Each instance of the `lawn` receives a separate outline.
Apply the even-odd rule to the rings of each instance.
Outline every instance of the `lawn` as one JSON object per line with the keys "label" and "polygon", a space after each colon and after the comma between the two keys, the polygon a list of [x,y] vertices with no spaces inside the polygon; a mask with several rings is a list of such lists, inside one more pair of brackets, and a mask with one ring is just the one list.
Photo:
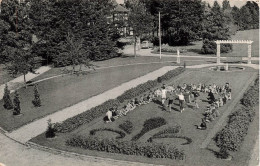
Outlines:
{"label": "lawn", "polygon": [[[111,68],[103,70],[92,71],[84,75],[67,75],[60,77],[55,78],[38,83],[38,87],[42,103],[42,107],[36,108],[32,105],[33,95],[33,86],[29,86],[27,89],[23,88],[19,89],[18,91],[20,95],[21,106],[21,110],[22,116],[13,116],[12,111],[3,109],[3,100],[0,101],[0,125],[4,130],[10,131],[36,119],[55,112],[89,98],[93,96],[97,95],[105,91],[113,88],[133,79],[144,75],[150,72],[160,68],[166,64],[154,64],[152,65],[126,66],[115,68]],[[11,96],[13,97],[13,93]]]}
{"label": "lawn", "polygon": [[[214,121],[208,124],[208,129],[205,131],[197,130],[195,125],[200,124],[203,112],[204,112],[208,104],[205,100],[208,95],[201,93],[199,100],[200,109],[194,109],[192,104],[188,104],[184,112],[180,114],[177,100],[175,100],[173,111],[170,113],[165,111],[161,105],[157,102],[153,102],[149,104],[140,106],[125,116],[118,119],[112,123],[104,123],[101,118],[96,119],[90,123],[82,126],[71,132],[62,134],[58,132],[58,136],[54,139],[46,139],[43,134],[31,140],[31,141],[42,145],[64,150],[71,151],[88,155],[98,156],[123,160],[136,161],[155,164],[176,165],[232,165],[232,161],[227,161],[216,159],[212,152],[205,149],[200,149],[201,144],[209,132],[217,122],[219,117]],[[167,122],[166,126],[165,126],[152,130],[141,137],[138,141],[146,142],[149,137],[168,126],[181,125],[181,130],[180,135],[185,136],[192,139],[192,143],[187,145],[180,145],[186,141],[179,138],[154,139],[155,142],[174,145],[179,149],[183,149],[186,155],[186,159],[183,161],[176,161],[168,159],[153,159],[137,156],[129,156],[118,154],[113,154],[102,152],[93,151],[70,147],[65,145],[65,141],[70,137],[76,134],[87,136],[92,129],[105,128],[109,128],[122,131],[118,126],[127,120],[131,121],[134,125],[134,128],[131,134],[126,134],[126,137],[122,140],[130,140],[138,133],[139,133],[145,120],[152,118],[153,117],[163,117]],[[223,85],[227,82],[231,83],[233,97],[240,94],[241,89],[245,86],[246,83],[255,71],[249,68],[242,72],[216,72],[210,71],[206,68],[202,69],[192,70],[188,69],[183,73],[177,77],[167,82],[167,84],[172,84],[176,85],[186,83],[194,83],[196,84],[201,83],[210,84],[215,83],[218,85]],[[115,138],[117,135],[108,131],[103,132],[97,132],[96,136],[100,138]],[[221,114],[230,107],[228,106],[234,101],[232,100],[218,110]]]}
{"label": "lawn", "polygon": [[[252,57],[259,57],[259,29],[254,29],[252,30],[238,31],[236,34],[231,36],[231,39],[234,40],[251,40],[253,41],[252,46]],[[200,51],[202,47],[202,41],[196,41],[187,46],[176,46],[176,48],[184,49],[187,50],[187,53],[183,53],[184,55],[199,56],[203,55],[212,56],[217,56],[214,54],[200,54]],[[221,56],[224,57],[247,57],[248,55],[248,48],[247,44],[233,44],[233,51],[229,53],[221,53]]]}

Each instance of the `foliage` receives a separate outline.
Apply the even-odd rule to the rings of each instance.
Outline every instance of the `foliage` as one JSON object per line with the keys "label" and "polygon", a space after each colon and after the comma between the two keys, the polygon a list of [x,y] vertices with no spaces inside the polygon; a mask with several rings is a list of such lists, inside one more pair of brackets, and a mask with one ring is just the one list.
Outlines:
{"label": "foliage", "polygon": [[37,85],[35,83],[34,90],[34,100],[32,102],[35,107],[40,107],[41,105],[41,103],[40,94],[39,94]]}
{"label": "foliage", "polygon": [[131,134],[134,128],[134,127],[131,121],[128,120],[123,123],[119,125],[119,128],[123,130],[128,134]]}
{"label": "foliage", "polygon": [[8,86],[9,85],[5,84],[4,94],[3,97],[4,105],[3,105],[5,109],[9,109],[7,110],[13,109],[13,105],[10,95],[10,89],[9,91]]}
{"label": "foliage", "polygon": [[255,82],[254,86],[250,87],[246,93],[244,95],[241,101],[243,106],[238,110],[229,116],[229,119],[227,124],[221,131],[216,134],[215,139],[216,145],[221,149],[226,149],[230,151],[238,151],[241,146],[246,135],[250,124],[253,120],[255,115],[255,110],[253,107],[257,105],[256,99],[259,100],[258,98],[259,90],[259,77]]}
{"label": "foliage", "polygon": [[143,135],[151,130],[156,129],[154,128],[158,128],[166,124],[167,123],[165,119],[161,117],[155,117],[157,118],[152,118],[145,121],[142,129],[139,133],[132,138],[132,141],[136,141],[143,136]]}
{"label": "foliage", "polygon": [[74,136],[66,141],[66,144],[70,146],[77,147],[90,150],[102,151],[110,153],[116,153],[128,155],[144,156],[150,158],[167,158],[179,160],[183,160],[185,157],[184,152],[179,150],[176,148],[172,146],[166,146],[162,144],[133,142],[131,141],[121,141],[117,140],[103,139],[101,140],[95,137],[91,137]]}
{"label": "foliage", "polygon": [[[203,25],[204,25],[202,34],[203,40],[203,45],[201,51],[201,53],[206,54],[211,54],[216,53],[216,47],[217,47],[214,41],[217,40],[226,40],[230,39],[231,35],[227,22],[226,22],[224,14],[219,5],[217,1],[215,1],[213,6],[210,10],[210,11],[205,14],[204,17]],[[221,45],[221,52],[228,52],[232,51],[232,45],[230,44],[224,44],[226,45]]]}
{"label": "foliage", "polygon": [[[179,49],[180,53],[186,53],[187,51],[187,50],[182,48],[180,49],[178,48],[172,47],[167,44],[163,44],[161,48],[161,51],[164,52],[177,53],[177,50]],[[155,48],[154,49],[155,52],[159,52],[159,47],[157,47]]]}
{"label": "foliage", "polygon": [[51,138],[55,137],[55,132],[56,132],[54,128],[52,122],[51,124],[51,119],[50,119],[47,121],[48,123],[47,131],[45,133],[46,138]]}
{"label": "foliage", "polygon": [[175,134],[180,132],[181,128],[181,126],[180,125],[176,125],[178,126],[169,127],[163,130],[158,132],[159,133],[154,134],[153,137],[160,136],[158,135],[171,134]]}
{"label": "foliage", "polygon": [[149,142],[153,142],[153,139],[164,138],[178,138],[185,139],[187,142],[180,144],[183,145],[187,145],[192,143],[192,139],[188,137],[184,136],[177,135],[173,134],[163,134],[155,136],[149,138],[147,141]]}
{"label": "foliage", "polygon": [[116,130],[108,128],[101,128],[99,129],[94,129],[90,131],[90,135],[94,135],[97,133],[95,132],[102,131],[110,131],[118,134],[120,135],[116,137],[116,139],[120,139],[125,137],[125,133],[121,131]]}
{"label": "foliage", "polygon": [[16,90],[14,94],[13,105],[14,103],[13,111],[13,115],[19,115],[21,111],[20,105],[20,101],[18,92]]}
{"label": "foliage", "polygon": [[[54,126],[58,133],[59,132],[65,133],[73,130],[84,124],[88,123],[95,119],[100,117],[106,113],[106,111],[115,106],[118,106],[125,101],[134,98],[139,95],[146,92],[151,90],[151,88],[153,88],[158,85],[157,79],[152,81],[148,81],[145,83],[141,84],[134,88],[129,89],[116,99],[109,100],[100,105],[93,108],[80,114],[66,120],[61,123],[55,123],[55,125]],[[174,70],[172,70],[161,76],[162,81],[166,81],[180,74],[186,70],[182,68],[178,68]]]}

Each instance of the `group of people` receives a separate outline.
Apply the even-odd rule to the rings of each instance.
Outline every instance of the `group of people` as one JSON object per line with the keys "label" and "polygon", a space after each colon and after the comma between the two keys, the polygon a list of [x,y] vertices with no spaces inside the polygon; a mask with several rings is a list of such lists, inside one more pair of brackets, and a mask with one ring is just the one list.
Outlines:
{"label": "group of people", "polygon": [[[208,93],[208,101],[210,105],[207,108],[204,114],[204,117],[200,126],[197,127],[200,129],[206,129],[206,123],[214,120],[219,114],[218,108],[223,106],[227,101],[227,100],[231,100],[231,89],[229,83],[227,83],[223,86],[219,86],[215,84],[209,85],[201,84],[195,85],[197,84],[188,84],[184,83],[181,87],[179,84],[176,88],[173,84],[168,86],[164,85],[160,88],[158,88],[153,91],[152,90],[148,93],[140,96],[134,99],[128,101],[126,105],[124,105],[120,110],[116,107],[112,108],[108,110],[104,119],[105,122],[111,122],[121,116],[126,116],[128,112],[132,111],[138,106],[150,103],[152,101],[159,100],[159,102],[161,97],[161,103],[165,109],[165,111],[167,106],[171,112],[173,102],[177,98],[179,102],[180,112],[183,112],[185,103],[194,103],[195,108],[199,109],[198,98],[201,93]],[[217,98],[216,96],[220,96]]]}

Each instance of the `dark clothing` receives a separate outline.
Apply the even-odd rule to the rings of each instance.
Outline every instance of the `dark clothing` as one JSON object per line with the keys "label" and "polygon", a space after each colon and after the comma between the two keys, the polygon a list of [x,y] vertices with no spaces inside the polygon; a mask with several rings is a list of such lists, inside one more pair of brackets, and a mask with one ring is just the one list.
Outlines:
{"label": "dark clothing", "polygon": [[168,105],[173,104],[173,100],[171,99],[169,99],[168,104]]}
{"label": "dark clothing", "polygon": [[208,98],[210,101],[210,103],[213,103],[215,101],[215,97],[213,93],[211,92],[209,92],[208,96],[210,97]]}
{"label": "dark clothing", "polygon": [[206,130],[207,128],[206,122],[202,122],[200,126],[201,131],[202,130]]}

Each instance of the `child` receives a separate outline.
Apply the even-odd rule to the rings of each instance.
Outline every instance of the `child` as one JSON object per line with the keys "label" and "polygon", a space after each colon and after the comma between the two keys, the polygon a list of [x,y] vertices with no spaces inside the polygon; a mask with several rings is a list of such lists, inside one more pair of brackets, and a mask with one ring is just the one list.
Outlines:
{"label": "child", "polygon": [[201,92],[204,92],[205,94],[205,84],[202,84],[201,88]]}
{"label": "child", "polygon": [[174,96],[173,92],[170,92],[168,97],[169,101],[168,102],[169,112],[171,112],[171,108],[173,103],[174,97]]}
{"label": "child", "polygon": [[222,107],[223,105],[223,100],[221,96],[219,99],[219,107]]}
{"label": "child", "polygon": [[193,101],[197,109],[199,108],[198,104],[198,100],[199,94],[197,91],[194,91],[192,92],[194,97],[194,101]]}
{"label": "child", "polygon": [[205,130],[207,129],[207,127],[205,119],[202,119],[202,124],[201,122],[200,126],[197,127],[198,129]]}

